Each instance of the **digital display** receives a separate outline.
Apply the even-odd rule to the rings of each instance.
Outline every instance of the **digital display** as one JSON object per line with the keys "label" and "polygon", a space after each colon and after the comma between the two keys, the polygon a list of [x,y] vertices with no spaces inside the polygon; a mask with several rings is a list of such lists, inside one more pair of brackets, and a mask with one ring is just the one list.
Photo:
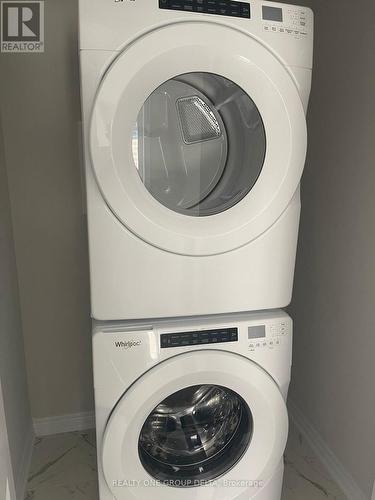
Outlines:
{"label": "digital display", "polygon": [[248,328],[248,339],[266,338],[266,330],[265,325],[261,325],[259,326],[253,326]]}
{"label": "digital display", "polygon": [[283,20],[283,13],[282,8],[273,7],[267,6],[263,6],[262,8],[263,20],[267,20],[271,21],[282,22]]}

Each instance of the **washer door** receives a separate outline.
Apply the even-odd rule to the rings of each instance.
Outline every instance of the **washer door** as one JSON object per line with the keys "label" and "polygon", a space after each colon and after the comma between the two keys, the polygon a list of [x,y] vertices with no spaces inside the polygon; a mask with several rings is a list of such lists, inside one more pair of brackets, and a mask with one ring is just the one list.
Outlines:
{"label": "washer door", "polygon": [[307,141],[305,115],[295,83],[285,67],[268,49],[251,37],[235,29],[215,23],[180,22],[148,33],[127,47],[110,67],[102,81],[93,108],[90,142],[91,159],[98,184],[108,205],[120,221],[137,236],[150,244],[171,252],[187,255],[211,255],[230,251],[251,241],[270,227],[285,210],[299,184],[304,165]]}
{"label": "washer door", "polygon": [[[204,487],[206,498],[233,498],[249,488],[250,481],[266,481],[278,466],[284,452],[288,430],[288,418],[284,400],[276,384],[270,376],[256,364],[241,356],[223,351],[195,351],[173,357],[153,368],[131,386],[115,407],[106,427],[103,444],[103,470],[109,488],[117,500],[136,498],[146,500],[155,498],[155,489],[150,487],[156,483],[162,490],[162,498],[166,500],[192,499],[192,488]],[[213,482],[225,480],[226,487],[217,489]]]}

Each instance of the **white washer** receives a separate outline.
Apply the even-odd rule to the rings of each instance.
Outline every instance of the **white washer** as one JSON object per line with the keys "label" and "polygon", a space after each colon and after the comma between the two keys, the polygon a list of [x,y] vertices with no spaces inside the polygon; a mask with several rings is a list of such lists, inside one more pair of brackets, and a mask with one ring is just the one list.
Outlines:
{"label": "white washer", "polygon": [[283,455],[288,433],[286,400],[290,378],[292,351],[292,322],[288,315],[281,311],[207,317],[169,321],[159,320],[152,325],[121,323],[95,323],[93,340],[95,391],[100,500],[190,500],[195,499],[236,500],[280,500],[283,471]]}
{"label": "white washer", "polygon": [[299,185],[304,165],[307,141],[305,113],[310,93],[313,43],[313,14],[308,8],[255,0],[249,3],[223,0],[146,0],[128,1],[80,0],[80,37],[83,110],[85,138],[92,304],[92,317],[102,320],[172,317],[267,309],[287,306],[291,297],[300,209]]}

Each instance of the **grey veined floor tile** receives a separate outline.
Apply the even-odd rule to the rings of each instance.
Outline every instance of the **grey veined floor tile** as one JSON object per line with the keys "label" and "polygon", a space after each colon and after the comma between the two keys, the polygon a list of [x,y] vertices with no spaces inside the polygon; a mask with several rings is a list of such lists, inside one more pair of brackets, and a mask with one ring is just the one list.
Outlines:
{"label": "grey veined floor tile", "polygon": [[[76,432],[41,438],[36,440],[25,500],[98,500],[96,456],[94,430],[80,433]],[[282,500],[347,500],[332,480],[296,430],[292,426],[285,456],[286,467]]]}
{"label": "grey veined floor tile", "polygon": [[70,433],[36,439],[26,496],[26,500],[97,500],[98,496],[95,439],[95,432],[91,430],[83,433]]}
{"label": "grey veined floor tile", "polygon": [[326,470],[318,460],[304,440],[301,434],[292,426],[290,430],[289,438],[284,460],[286,465],[285,470],[283,493],[282,500],[347,500],[347,499],[330,477]]}

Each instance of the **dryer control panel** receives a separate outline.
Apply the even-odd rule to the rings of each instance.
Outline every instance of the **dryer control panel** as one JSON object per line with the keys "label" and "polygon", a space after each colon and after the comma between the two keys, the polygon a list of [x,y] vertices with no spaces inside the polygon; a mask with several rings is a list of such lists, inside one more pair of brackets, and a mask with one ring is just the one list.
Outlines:
{"label": "dryer control panel", "polygon": [[251,13],[250,4],[246,2],[223,0],[159,0],[159,7],[162,9],[178,10],[182,11],[221,15],[233,17],[240,17],[250,19],[251,17]]}
{"label": "dryer control panel", "polygon": [[289,35],[299,38],[306,37],[310,29],[310,17],[306,8],[288,5],[277,7],[275,6],[263,5],[262,10],[263,30],[267,32]]}
{"label": "dryer control panel", "polygon": [[296,39],[302,39],[307,38],[312,32],[313,26],[313,18],[310,9],[296,5],[286,4],[282,4],[275,2],[266,2],[258,4],[236,0],[158,0],[160,9],[183,11],[187,13],[209,14],[239,18],[245,19],[260,23],[261,30],[266,33],[275,34],[286,36],[291,36]]}

